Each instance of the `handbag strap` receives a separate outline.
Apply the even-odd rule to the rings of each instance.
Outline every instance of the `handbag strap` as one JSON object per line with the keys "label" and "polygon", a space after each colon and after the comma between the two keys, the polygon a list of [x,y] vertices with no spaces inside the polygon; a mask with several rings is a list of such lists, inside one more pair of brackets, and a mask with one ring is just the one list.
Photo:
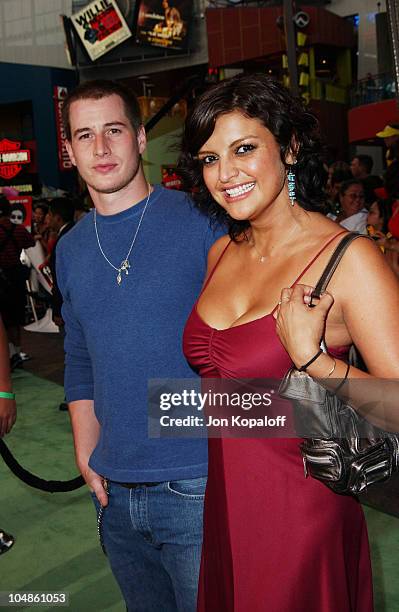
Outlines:
{"label": "handbag strap", "polygon": [[310,306],[315,306],[312,302],[313,299],[320,299],[320,297],[325,291],[334,273],[346,250],[354,240],[360,237],[369,238],[367,235],[351,232],[344,236],[337,246],[325,268],[311,295],[311,299]]}

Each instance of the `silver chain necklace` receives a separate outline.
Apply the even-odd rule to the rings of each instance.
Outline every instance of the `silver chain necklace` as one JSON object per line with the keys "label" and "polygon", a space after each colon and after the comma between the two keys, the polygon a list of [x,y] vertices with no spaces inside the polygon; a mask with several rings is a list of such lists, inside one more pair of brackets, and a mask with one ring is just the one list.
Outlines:
{"label": "silver chain necklace", "polygon": [[119,267],[115,266],[108,258],[104,252],[100,242],[97,225],[97,218],[96,209],[94,209],[94,224],[97,241],[99,249],[103,257],[106,261],[117,273],[116,281],[119,286],[122,280],[122,271],[128,276],[130,267],[129,258],[137,237],[148,205],[151,193],[151,187],[148,183],[148,195],[141,215],[139,221],[138,225],[126,257],[122,261]]}
{"label": "silver chain necklace", "polygon": [[[251,245],[252,246],[259,257],[259,263],[263,263],[262,264],[266,261],[267,261],[267,256],[262,254],[258,249],[256,246],[255,241],[252,235],[251,235],[249,239],[249,241]],[[292,236],[294,233],[297,227],[297,225],[293,225],[291,229],[288,233],[286,237],[286,239]]]}
{"label": "silver chain necklace", "polygon": [[254,249],[259,257],[259,261],[260,263],[264,263],[266,261],[267,257],[260,252],[257,248],[255,242],[252,237],[251,244]]}

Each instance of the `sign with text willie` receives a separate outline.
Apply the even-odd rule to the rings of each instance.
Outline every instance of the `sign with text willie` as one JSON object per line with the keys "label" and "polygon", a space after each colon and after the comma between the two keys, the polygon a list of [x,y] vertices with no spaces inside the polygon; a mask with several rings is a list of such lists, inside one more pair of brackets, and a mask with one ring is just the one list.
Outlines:
{"label": "sign with text willie", "polygon": [[131,33],[117,5],[115,0],[97,0],[89,4],[80,11],[71,17],[72,22],[89,57],[93,61],[102,56],[115,47],[133,35]]}
{"label": "sign with text willie", "polygon": [[141,2],[138,14],[137,29],[137,42],[153,46],[157,46],[169,49],[184,50],[187,45],[187,34],[192,8],[192,2],[188,0],[146,0]]}

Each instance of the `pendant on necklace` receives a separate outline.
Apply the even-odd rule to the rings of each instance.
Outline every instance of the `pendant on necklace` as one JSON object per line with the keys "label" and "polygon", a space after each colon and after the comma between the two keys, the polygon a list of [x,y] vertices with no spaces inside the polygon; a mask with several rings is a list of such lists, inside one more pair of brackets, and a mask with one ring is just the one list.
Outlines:
{"label": "pendant on necklace", "polygon": [[128,269],[130,268],[130,264],[128,260],[129,259],[126,259],[122,261],[119,270],[118,268],[117,280],[117,284],[120,285],[122,280],[122,272],[126,272],[125,273],[127,276],[129,274]]}
{"label": "pendant on necklace", "polygon": [[266,261],[266,257],[265,256],[261,256],[259,260],[260,263],[264,263]]}
{"label": "pendant on necklace", "polygon": [[128,276],[128,269],[130,268],[130,264],[128,260],[129,259],[126,259],[122,261],[119,269],[121,271],[124,271]]}

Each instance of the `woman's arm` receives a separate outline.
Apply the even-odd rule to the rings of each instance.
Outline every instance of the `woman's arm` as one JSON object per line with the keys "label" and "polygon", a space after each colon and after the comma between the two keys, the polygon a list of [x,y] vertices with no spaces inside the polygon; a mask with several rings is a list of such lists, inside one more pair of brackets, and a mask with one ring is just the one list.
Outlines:
{"label": "woman's arm", "polygon": [[[350,368],[348,379],[362,381],[347,385],[345,396],[350,392],[350,403],[376,425],[399,432],[399,411],[396,404],[399,393],[399,383],[384,383],[381,379],[399,379],[399,282],[386,263],[383,255],[375,245],[365,240],[357,240],[349,247],[334,276],[334,296],[342,315],[343,325],[365,361],[369,374],[354,367]],[[283,344],[297,367],[304,365],[318,352],[320,339],[329,325],[328,314],[335,299],[327,292],[314,309],[307,306],[312,287],[299,285],[292,289],[283,289],[282,302],[277,319],[277,331]],[[327,354],[317,358],[306,370],[311,377],[322,379],[332,390],[336,387],[340,379],[344,378],[347,368],[346,363],[336,358],[334,372],[329,376],[334,365],[334,358]]]}

